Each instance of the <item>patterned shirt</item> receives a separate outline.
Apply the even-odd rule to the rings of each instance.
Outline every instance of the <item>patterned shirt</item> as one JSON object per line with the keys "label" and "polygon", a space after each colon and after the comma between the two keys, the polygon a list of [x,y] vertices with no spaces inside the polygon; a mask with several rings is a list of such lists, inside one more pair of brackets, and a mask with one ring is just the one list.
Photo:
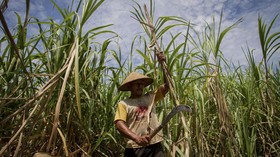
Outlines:
{"label": "patterned shirt", "polygon": [[[152,92],[149,93],[139,98],[135,98],[135,99],[130,98],[123,100],[118,103],[114,121],[115,122],[119,120],[123,120],[131,131],[140,136],[148,134],[158,126],[160,125],[157,118],[156,111],[154,103],[164,98],[162,91],[163,86],[160,86],[156,91]],[[162,131],[161,131],[151,139],[150,144],[154,144],[159,142],[163,140],[162,135]],[[127,143],[126,148],[138,148],[143,146],[140,146],[135,142],[133,140],[127,139]]]}

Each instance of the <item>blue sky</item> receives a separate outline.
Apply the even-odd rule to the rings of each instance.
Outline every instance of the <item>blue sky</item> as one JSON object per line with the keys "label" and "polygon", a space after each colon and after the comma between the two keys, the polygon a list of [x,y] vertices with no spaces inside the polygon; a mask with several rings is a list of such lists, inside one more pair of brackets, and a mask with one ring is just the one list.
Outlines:
{"label": "blue sky", "polygon": [[[258,33],[258,15],[261,15],[268,25],[279,12],[280,4],[279,0],[155,0],[156,7],[155,12],[155,17],[164,16],[178,16],[190,21],[196,25],[196,29],[199,31],[205,26],[206,22],[210,23],[213,15],[218,20],[222,8],[224,8],[224,12],[222,26],[224,28],[232,24],[242,17],[244,21],[240,24],[226,36],[222,43],[221,48],[227,60],[231,60],[234,64],[239,62],[242,66],[247,63],[246,59],[241,48],[246,48],[247,43],[251,49],[255,49],[255,56],[257,61],[261,60],[261,54]],[[114,24],[110,29],[117,33],[122,37],[119,41],[123,53],[128,53],[130,48],[133,37],[138,33],[143,33],[142,29],[138,22],[132,18],[130,13],[133,9],[134,2],[131,0],[105,0],[105,1],[96,12],[95,12],[86,26],[89,29],[97,26],[109,24]],[[52,3],[48,0],[31,0],[30,15],[36,17],[42,21],[46,20],[51,17],[59,22],[60,18],[56,9],[53,8]],[[25,9],[25,1],[11,0],[9,2],[9,7],[5,13],[5,17],[9,17],[7,20],[10,26],[17,20],[14,12],[22,13],[24,17]],[[67,6],[72,0],[54,0],[60,7]],[[278,65],[280,58],[280,52],[278,51],[272,59]],[[274,27],[278,31],[280,31],[279,23],[280,18],[279,16]],[[144,0],[137,2],[142,5],[145,3],[149,5],[149,0]]]}

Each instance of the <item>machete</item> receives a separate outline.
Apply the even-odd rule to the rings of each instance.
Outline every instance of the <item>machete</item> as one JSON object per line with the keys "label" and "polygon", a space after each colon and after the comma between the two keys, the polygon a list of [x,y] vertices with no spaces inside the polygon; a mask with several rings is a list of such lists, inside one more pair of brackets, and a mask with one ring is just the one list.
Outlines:
{"label": "machete", "polygon": [[151,139],[166,125],[175,114],[181,111],[183,111],[192,112],[191,108],[189,106],[185,105],[179,105],[174,108],[172,110],[162,122],[156,129],[152,131],[152,132],[149,136],[150,140]]}

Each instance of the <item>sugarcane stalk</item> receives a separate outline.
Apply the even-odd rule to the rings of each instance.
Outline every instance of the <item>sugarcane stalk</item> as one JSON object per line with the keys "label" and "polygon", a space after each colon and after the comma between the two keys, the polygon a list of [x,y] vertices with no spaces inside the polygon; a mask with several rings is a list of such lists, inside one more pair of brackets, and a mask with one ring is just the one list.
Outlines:
{"label": "sugarcane stalk", "polygon": [[[175,92],[175,86],[171,75],[167,67],[165,60],[161,60],[160,62],[163,72],[165,78],[168,85],[170,94],[175,105],[175,106],[179,106],[180,104],[179,99],[177,96]],[[141,22],[141,23],[146,25],[150,28],[151,36],[151,47],[155,46],[156,52],[156,54],[161,53],[163,53],[157,41],[156,33],[155,32],[155,28],[152,23],[151,19],[148,13],[146,5],[144,5],[144,9],[147,21],[147,23]],[[180,113],[180,117],[183,125],[184,133],[184,137],[188,137],[187,128],[185,117],[183,113]],[[188,143],[185,143],[185,156],[189,156],[189,147]]]}
{"label": "sugarcane stalk", "polygon": [[[167,67],[167,65],[165,61],[164,60],[160,62],[163,72],[164,75],[167,80],[168,86],[171,93],[172,99],[174,102],[175,106],[178,106],[180,104],[177,97],[176,98],[174,83],[170,73]],[[147,19],[148,24],[146,25],[150,28],[152,39],[152,44],[150,45],[154,45],[156,50],[156,54],[160,53],[164,53],[163,52],[160,47],[157,41],[157,38],[155,33],[155,29],[153,25],[150,17],[148,13],[146,5],[144,5],[145,14]]]}

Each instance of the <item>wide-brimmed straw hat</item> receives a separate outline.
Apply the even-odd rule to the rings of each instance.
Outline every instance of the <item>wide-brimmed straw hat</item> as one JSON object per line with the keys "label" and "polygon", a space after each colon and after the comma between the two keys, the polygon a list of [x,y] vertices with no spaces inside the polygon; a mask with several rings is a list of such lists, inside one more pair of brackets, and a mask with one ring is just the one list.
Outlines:
{"label": "wide-brimmed straw hat", "polygon": [[130,89],[129,83],[130,83],[137,80],[142,80],[143,82],[145,87],[149,85],[153,82],[153,79],[147,76],[136,72],[131,72],[133,73],[130,73],[127,77],[122,83],[118,89],[121,91],[129,91]]}

